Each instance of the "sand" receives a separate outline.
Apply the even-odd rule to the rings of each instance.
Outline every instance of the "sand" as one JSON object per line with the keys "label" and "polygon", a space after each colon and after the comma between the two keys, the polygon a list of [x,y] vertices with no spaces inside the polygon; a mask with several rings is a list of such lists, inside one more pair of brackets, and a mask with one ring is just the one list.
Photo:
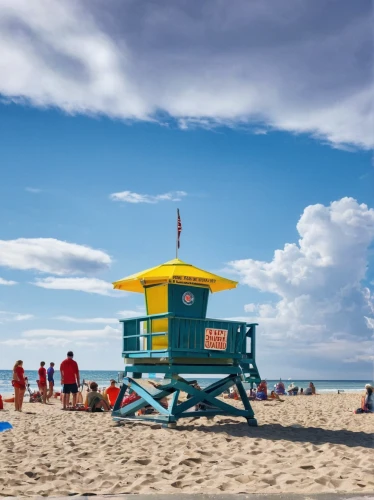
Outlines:
{"label": "sand", "polygon": [[0,419],[12,422],[14,430],[0,433],[0,496],[64,495],[93,493],[108,494],[133,493],[220,493],[224,492],[241,493],[301,492],[374,492],[374,414],[353,415],[352,411],[360,406],[360,396],[352,394],[288,397],[284,403],[266,402],[254,402],[253,406],[259,422],[259,428],[248,427],[243,418],[217,417],[212,421],[205,418],[197,420],[187,419],[179,421],[177,429],[165,429],[158,425],[131,423],[119,425],[112,421],[110,414],[92,414],[80,412],[62,412],[58,400],[48,407],[38,404],[24,404],[24,413],[15,412],[11,404],[5,404],[5,411],[0,412]]}

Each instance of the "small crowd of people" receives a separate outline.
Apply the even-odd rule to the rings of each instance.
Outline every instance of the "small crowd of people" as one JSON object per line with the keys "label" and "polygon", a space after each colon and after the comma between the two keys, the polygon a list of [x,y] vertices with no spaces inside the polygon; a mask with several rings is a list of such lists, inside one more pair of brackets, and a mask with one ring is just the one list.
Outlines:
{"label": "small crowd of people", "polygon": [[[302,395],[308,396],[317,394],[315,385],[311,381],[306,389],[300,388],[300,389],[291,382],[290,386],[286,389],[283,382],[281,381],[276,384],[274,390],[271,391],[270,396],[268,396],[268,390],[267,383],[264,379],[257,387],[257,390],[253,389],[247,392],[249,399],[261,401],[269,399],[276,400],[281,402],[285,401],[279,397],[287,395],[291,396]],[[362,398],[361,403],[361,408],[357,409],[354,413],[374,413],[374,387],[369,384],[365,384],[365,394]],[[234,390],[228,397],[239,399],[238,392]]]}
{"label": "small crowd of people", "polygon": [[[99,391],[98,385],[95,381],[90,382],[85,403],[76,403],[80,385],[80,374],[78,365],[74,359],[74,353],[69,351],[65,360],[61,362],[60,368],[62,391],[61,397],[63,410],[76,409],[79,404],[90,411],[110,411],[117,399],[120,390],[116,385],[116,381],[112,379],[109,387],[102,392]],[[38,373],[38,387],[40,394],[40,403],[47,404],[53,395],[61,395],[54,392],[54,370],[55,363],[51,362],[49,368],[45,368],[46,363],[42,360]],[[14,388],[15,395],[14,399],[15,411],[22,411],[24,396],[28,382],[25,376],[22,360],[18,360],[13,367],[12,384]],[[312,381],[306,389],[299,388],[292,383],[286,390],[283,382],[279,381],[271,392],[269,398],[275,400],[284,402],[279,396],[288,394],[289,396],[300,395],[316,395],[316,389]],[[356,413],[374,413],[374,387],[367,383],[365,387],[366,392],[362,400],[360,409],[356,410]],[[253,389],[247,392],[249,399],[261,401],[268,399],[268,389],[266,380],[262,380],[257,386],[257,390]],[[224,397],[232,399],[241,399],[237,389],[233,387]],[[135,393],[124,398],[122,404],[128,404],[139,398]],[[196,381],[194,387],[200,389]],[[72,394],[72,407],[69,403]]]}
{"label": "small crowd of people", "polygon": [[[77,408],[77,398],[79,393],[80,381],[80,374],[78,365],[74,359],[74,353],[69,351],[65,360],[61,362],[60,368],[62,391],[61,398],[63,411],[64,410]],[[109,387],[102,392],[99,391],[98,385],[95,381],[90,382],[88,389],[87,396],[84,406],[91,411],[110,411],[114,405],[120,390],[116,385],[116,381],[112,379]],[[38,377],[37,384],[40,397],[39,401],[43,404],[47,404],[52,396],[58,397],[61,394],[54,392],[55,381],[54,383],[55,363],[51,362],[48,369],[45,368],[46,363],[42,361],[38,370]],[[24,396],[28,384],[28,380],[25,374],[22,360],[17,360],[13,368],[12,385],[14,389],[14,397],[15,411],[22,411]],[[72,395],[72,405],[69,404]]]}
{"label": "small crowd of people", "polygon": [[286,389],[283,382],[281,381],[276,384],[270,394],[268,396],[268,388],[266,380],[262,380],[258,385],[256,389],[251,389],[247,391],[248,397],[252,400],[260,400],[275,399],[282,402],[278,396],[285,396],[288,394],[289,396],[304,395],[316,395],[316,389],[314,383],[310,382],[308,386],[305,390],[296,386],[292,382],[286,391]]}

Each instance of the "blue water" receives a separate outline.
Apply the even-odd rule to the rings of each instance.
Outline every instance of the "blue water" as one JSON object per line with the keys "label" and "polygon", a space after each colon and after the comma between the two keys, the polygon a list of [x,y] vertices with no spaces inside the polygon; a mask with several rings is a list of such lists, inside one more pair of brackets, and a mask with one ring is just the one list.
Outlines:
{"label": "blue water", "polygon": [[[374,384],[374,382],[369,380],[317,380],[313,380],[318,393],[336,393],[338,390],[348,392],[362,392],[366,383]],[[84,379],[97,382],[100,388],[109,386],[109,382],[113,377],[116,381],[118,377],[118,371],[105,371],[81,370],[80,373],[82,382]],[[5,395],[14,393],[11,383],[12,375],[12,370],[0,370],[0,394]],[[36,389],[37,371],[27,371],[26,369],[25,374],[28,378],[31,386],[31,390]],[[292,382],[300,388],[306,388],[311,380],[300,380],[294,379],[292,380],[284,380],[286,388]],[[197,379],[201,387],[205,387],[211,383],[219,379],[209,378],[203,378],[190,376],[189,378]],[[55,387],[57,391],[61,389],[60,373],[56,370],[55,375]],[[278,380],[268,380],[268,389],[271,390]]]}

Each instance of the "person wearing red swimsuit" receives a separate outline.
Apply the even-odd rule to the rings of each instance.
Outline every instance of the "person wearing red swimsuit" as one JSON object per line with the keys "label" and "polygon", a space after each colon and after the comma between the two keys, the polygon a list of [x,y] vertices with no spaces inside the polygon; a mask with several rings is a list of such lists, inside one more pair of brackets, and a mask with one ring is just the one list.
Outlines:
{"label": "person wearing red swimsuit", "polygon": [[18,360],[15,364],[13,370],[12,384],[14,388],[15,394],[15,411],[22,411],[22,407],[23,403],[24,395],[26,388],[26,383],[24,375],[23,362],[22,360]]}
{"label": "person wearing red swimsuit", "polygon": [[42,400],[43,404],[46,404],[47,394],[47,373],[45,367],[45,363],[43,360],[40,364],[40,367],[38,371],[39,381],[39,389],[42,396]]}

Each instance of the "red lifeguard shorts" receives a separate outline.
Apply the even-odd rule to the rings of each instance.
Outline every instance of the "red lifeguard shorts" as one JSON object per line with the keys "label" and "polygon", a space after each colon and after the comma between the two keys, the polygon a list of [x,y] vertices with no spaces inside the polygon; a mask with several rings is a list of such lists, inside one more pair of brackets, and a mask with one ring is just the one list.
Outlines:
{"label": "red lifeguard shorts", "polygon": [[12,381],[12,386],[16,388],[22,389],[26,389],[26,385],[21,383],[17,381],[12,380],[14,381]]}

